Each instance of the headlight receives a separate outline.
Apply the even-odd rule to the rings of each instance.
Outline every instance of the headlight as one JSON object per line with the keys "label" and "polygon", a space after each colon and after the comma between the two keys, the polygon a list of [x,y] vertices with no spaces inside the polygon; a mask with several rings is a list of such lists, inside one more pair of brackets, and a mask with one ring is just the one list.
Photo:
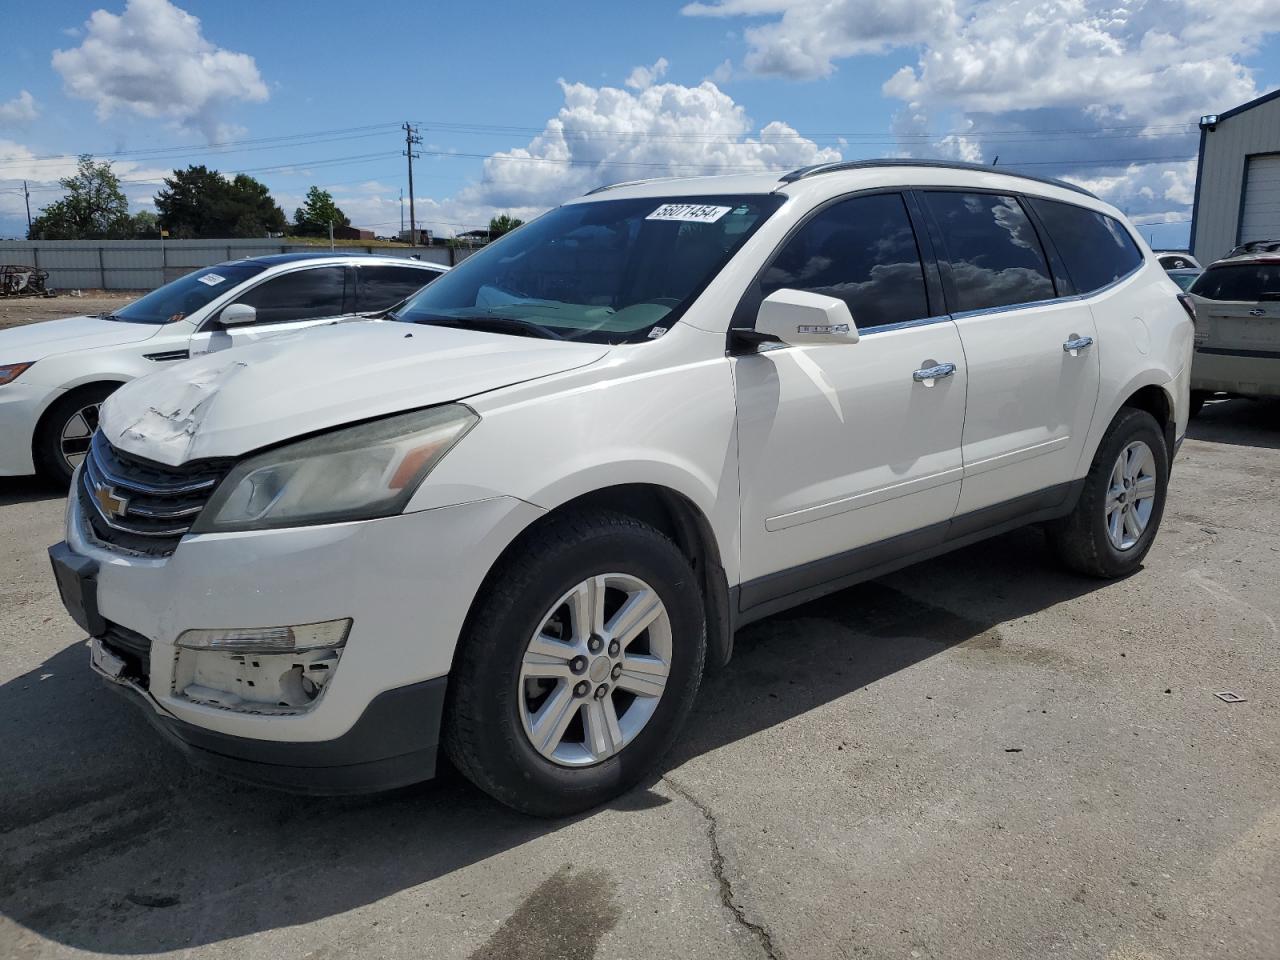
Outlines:
{"label": "headlight", "polygon": [[4,365],[0,365],[0,385],[4,385],[9,383],[16,379],[26,370],[33,365],[34,361],[30,362],[18,363]]}
{"label": "headlight", "polygon": [[252,530],[389,516],[401,512],[423,479],[457,441],[468,432],[480,418],[465,405],[455,404],[402,414],[338,430],[261,453],[238,464],[220,484],[192,528],[193,533]]}

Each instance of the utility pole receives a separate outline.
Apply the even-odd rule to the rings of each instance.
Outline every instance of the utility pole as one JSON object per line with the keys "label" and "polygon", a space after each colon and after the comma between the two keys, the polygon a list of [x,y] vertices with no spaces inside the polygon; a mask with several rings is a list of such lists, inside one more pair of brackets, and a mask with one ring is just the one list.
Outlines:
{"label": "utility pole", "polygon": [[422,138],[418,135],[417,129],[407,121],[403,125],[406,137],[406,147],[404,153],[408,161],[408,179],[410,214],[410,240],[411,246],[416,246],[416,224],[413,179],[413,158],[421,156],[415,152],[414,147],[422,142]]}
{"label": "utility pole", "polygon": [[403,238],[404,232],[404,192],[402,188],[400,191],[399,203],[400,221],[400,231],[397,238]]}
{"label": "utility pole", "polygon": [[333,222],[332,219],[328,221],[328,234],[331,251],[334,249],[334,233]]}
{"label": "utility pole", "polygon": [[24,178],[23,185],[24,197],[26,205],[26,214],[28,226],[28,237],[30,237],[31,227],[31,216],[29,198],[30,198],[27,181]]}

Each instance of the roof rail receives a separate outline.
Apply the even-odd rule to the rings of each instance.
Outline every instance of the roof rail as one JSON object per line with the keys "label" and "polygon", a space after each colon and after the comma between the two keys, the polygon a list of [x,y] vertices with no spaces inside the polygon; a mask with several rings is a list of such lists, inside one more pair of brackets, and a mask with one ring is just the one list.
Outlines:
{"label": "roof rail", "polygon": [[1228,253],[1224,259],[1255,253],[1271,253],[1280,252],[1280,240],[1253,240],[1237,246]]}
{"label": "roof rail", "polygon": [[663,178],[644,178],[634,180],[605,184],[597,187],[587,192],[584,196],[589,196],[617,188],[641,184],[649,182],[653,180]]}
{"label": "roof rail", "polygon": [[1073,191],[1097,199],[1096,195],[1080,186],[1062,180],[1021,173],[1013,169],[966,162],[907,158],[886,158],[881,159],[834,162],[803,167],[784,174],[779,178],[781,182],[790,183],[818,175],[850,170],[873,169],[879,167],[925,167],[993,173],[1044,183]]}

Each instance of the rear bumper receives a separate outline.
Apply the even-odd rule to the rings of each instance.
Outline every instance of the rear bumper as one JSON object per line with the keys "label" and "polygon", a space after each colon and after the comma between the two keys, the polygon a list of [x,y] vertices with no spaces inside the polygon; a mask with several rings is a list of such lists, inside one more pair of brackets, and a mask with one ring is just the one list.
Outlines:
{"label": "rear bumper", "polygon": [[191,724],[159,711],[145,692],[131,684],[104,678],[108,686],[136,705],[159,733],[199,768],[238,780],[298,793],[317,795],[341,795],[380,792],[434,777],[446,691],[446,676],[382,692],[375,698],[350,730],[334,740],[297,742],[271,741],[237,737]]}
{"label": "rear bumper", "polygon": [[1236,350],[1205,345],[1198,348],[1193,357],[1191,389],[1212,392],[1225,392],[1247,396],[1266,397],[1280,396],[1280,351]]}

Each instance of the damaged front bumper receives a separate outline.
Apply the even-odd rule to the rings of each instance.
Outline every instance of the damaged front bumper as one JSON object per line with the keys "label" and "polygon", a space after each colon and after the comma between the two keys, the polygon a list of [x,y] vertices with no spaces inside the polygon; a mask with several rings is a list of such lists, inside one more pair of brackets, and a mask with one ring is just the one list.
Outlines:
{"label": "damaged front bumper", "polygon": [[324,741],[268,741],[233,736],[185,722],[163,711],[145,689],[121,675],[116,657],[94,640],[93,668],[110,683],[110,687],[140,708],[153,727],[199,768],[242,781],[302,794],[339,795],[377,792],[410,784],[434,777],[447,682],[446,676],[382,692],[372,701],[350,730],[335,739]]}
{"label": "damaged front bumper", "polygon": [[[142,707],[153,724],[201,766],[247,780],[315,793],[349,793],[384,789],[432,777],[447,675],[471,601],[505,544],[543,511],[515,498],[495,498],[374,520],[238,533],[187,535],[169,557],[132,555],[98,542],[76,498],[68,503],[67,542],[51,549],[65,604],[88,634],[104,638],[94,646],[128,662],[122,667],[96,654],[94,668]],[[313,624],[347,618],[351,628],[320,697],[298,708],[229,699],[219,704],[191,693],[190,648],[178,645],[186,630],[247,631],[290,624]]]}

